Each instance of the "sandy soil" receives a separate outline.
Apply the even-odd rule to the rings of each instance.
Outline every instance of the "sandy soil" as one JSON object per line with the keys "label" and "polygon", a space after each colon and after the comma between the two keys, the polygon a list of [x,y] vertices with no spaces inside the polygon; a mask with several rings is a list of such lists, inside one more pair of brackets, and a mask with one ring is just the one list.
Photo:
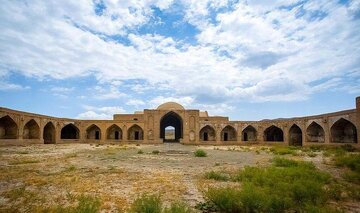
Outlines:
{"label": "sandy soil", "polygon": [[[102,208],[107,212],[117,212],[127,208],[136,197],[143,193],[159,193],[166,204],[175,200],[183,200],[193,206],[203,200],[201,190],[215,182],[202,178],[204,172],[212,170],[235,170],[248,165],[269,165],[274,154],[269,153],[266,148],[255,147],[187,146],[172,143],[160,145],[104,145],[82,144],[46,145],[37,145],[5,147],[0,147],[0,211],[7,211],[14,210],[22,212],[28,212],[38,208],[44,208],[59,205],[72,205],[75,196],[81,194],[88,194],[95,195],[103,201]],[[193,152],[200,148],[206,150],[208,157],[200,158],[194,156]],[[321,167],[322,157],[306,158]],[[158,150],[160,154],[153,154],[153,150]],[[143,150],[143,154],[138,154],[139,150]]]}

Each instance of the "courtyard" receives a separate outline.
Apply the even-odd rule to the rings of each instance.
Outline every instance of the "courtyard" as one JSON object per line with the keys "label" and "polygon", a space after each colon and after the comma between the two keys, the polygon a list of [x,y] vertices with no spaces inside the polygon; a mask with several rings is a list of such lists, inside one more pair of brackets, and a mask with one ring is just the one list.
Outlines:
{"label": "courtyard", "polygon": [[[359,179],[348,180],[342,175],[350,170],[333,162],[334,156],[344,155],[358,156],[356,150],[347,151],[341,148],[262,146],[258,145],[248,146],[188,146],[175,143],[167,143],[159,145],[144,145],[134,144],[130,145],[108,144],[60,144],[17,146],[0,147],[0,212],[59,212],[59,208],[65,211],[64,208],[75,208],[81,198],[96,198],[97,210],[103,212],[127,212],[135,200],[143,195],[159,195],[165,207],[180,200],[195,212],[213,212],[203,207],[207,201],[205,191],[210,187],[241,187],[241,182],[229,181],[229,177],[237,171],[249,166],[253,167],[264,168],[271,166],[274,158],[283,158],[298,161],[312,162],[316,169],[330,175],[332,183],[341,186],[337,195],[338,199],[331,199],[327,202],[330,206],[337,206],[339,211],[352,212],[358,212],[360,208],[359,199]],[[205,151],[207,157],[197,157],[193,154],[199,149]]]}

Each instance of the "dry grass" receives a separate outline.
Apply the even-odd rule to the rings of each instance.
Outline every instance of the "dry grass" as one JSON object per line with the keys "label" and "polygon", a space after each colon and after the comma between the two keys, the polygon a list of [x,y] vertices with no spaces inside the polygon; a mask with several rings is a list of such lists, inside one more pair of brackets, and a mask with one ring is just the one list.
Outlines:
{"label": "dry grass", "polygon": [[[208,180],[203,178],[205,171],[224,171],[228,174],[246,165],[253,166],[259,165],[264,166],[271,164],[272,154],[269,147],[262,146],[230,147],[220,147],[204,146],[200,147],[176,145],[172,146],[166,145],[161,146],[143,145],[139,147],[134,145],[123,146],[119,145],[107,145],[70,144],[66,145],[14,147],[8,148],[0,147],[0,212],[32,212],[57,211],[61,205],[69,212],[78,206],[79,197],[88,195],[100,201],[99,208],[105,211],[122,212],[126,211],[140,194],[149,193],[157,193],[161,194],[164,205],[180,200],[184,200],[193,207],[199,202],[203,201],[202,191],[212,186],[237,186],[240,184],[229,181],[216,181],[212,179]],[[205,158],[197,158],[192,153],[197,149],[204,149],[209,155]],[[153,155],[152,150],[159,150],[160,154]],[[180,149],[184,152],[179,153],[171,151]],[[292,156],[288,157],[304,158],[308,156]],[[143,150],[143,154],[137,154],[139,149]],[[320,155],[309,160],[316,160]],[[354,197],[358,196],[353,189]]]}

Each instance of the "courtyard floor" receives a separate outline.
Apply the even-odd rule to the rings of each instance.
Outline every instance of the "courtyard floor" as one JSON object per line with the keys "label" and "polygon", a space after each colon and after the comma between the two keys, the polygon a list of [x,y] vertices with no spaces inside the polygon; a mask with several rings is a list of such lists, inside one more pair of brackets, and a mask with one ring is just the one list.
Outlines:
{"label": "courtyard floor", "polygon": [[[71,205],[75,200],[76,196],[83,194],[89,194],[100,198],[102,212],[120,212],[126,210],[139,195],[146,193],[159,193],[165,204],[177,200],[183,200],[191,206],[203,201],[203,197],[201,191],[214,184],[237,184],[204,179],[203,174],[207,171],[215,170],[230,171],[242,168],[247,165],[254,166],[266,166],[270,164],[274,155],[267,146],[188,146],[172,143],[159,145],[111,145],[77,144],[36,145],[0,147],[0,212],[34,212],[60,205],[64,206]],[[311,161],[321,170],[325,170],[335,177],[342,173],[340,169],[326,164],[326,159],[320,153],[313,156],[303,155],[289,156],[290,158]],[[207,153],[208,157],[195,157],[193,152],[197,149],[204,149]],[[351,203],[349,209],[354,212],[360,207],[359,203]]]}

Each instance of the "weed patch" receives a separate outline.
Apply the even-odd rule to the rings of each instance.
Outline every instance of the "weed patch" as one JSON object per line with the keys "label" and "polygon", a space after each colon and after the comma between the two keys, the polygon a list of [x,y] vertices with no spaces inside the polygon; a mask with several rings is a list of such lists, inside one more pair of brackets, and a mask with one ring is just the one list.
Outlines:
{"label": "weed patch", "polygon": [[219,181],[227,181],[231,178],[230,177],[228,174],[221,173],[223,172],[215,171],[209,171],[211,172],[206,172],[204,176],[207,179],[211,179]]}
{"label": "weed patch", "polygon": [[[256,167],[246,167],[235,174],[231,179],[242,183],[241,188],[228,187],[222,188],[209,188],[204,194],[208,202],[215,204],[218,209],[222,212],[300,212],[307,212],[307,208],[321,210],[327,207],[327,201],[329,200],[328,191],[325,190],[326,186],[330,184],[331,179],[329,174],[317,170],[312,163],[297,161],[281,158],[275,158],[272,166],[264,168]],[[334,199],[337,195],[336,192],[332,192]]]}
{"label": "weed patch", "polygon": [[195,157],[206,157],[207,155],[207,154],[204,150],[200,149],[197,149],[194,153]]}

